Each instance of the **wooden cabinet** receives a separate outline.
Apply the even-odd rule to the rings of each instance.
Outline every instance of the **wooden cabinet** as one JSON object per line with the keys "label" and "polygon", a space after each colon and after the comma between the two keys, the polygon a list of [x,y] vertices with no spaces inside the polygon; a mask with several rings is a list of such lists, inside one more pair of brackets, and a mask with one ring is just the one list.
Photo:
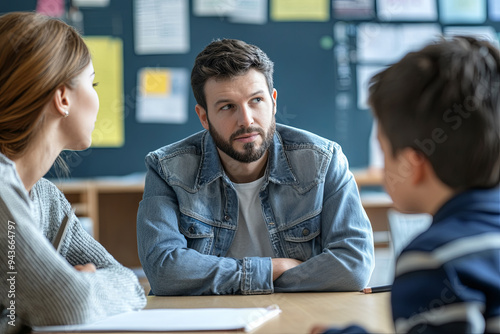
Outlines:
{"label": "wooden cabinet", "polygon": [[75,209],[75,213],[80,217],[89,217],[93,223],[93,236],[121,263],[129,268],[141,267],[137,252],[136,223],[137,210],[143,194],[144,180],[131,182],[115,181],[89,180],[85,181],[55,182]]}

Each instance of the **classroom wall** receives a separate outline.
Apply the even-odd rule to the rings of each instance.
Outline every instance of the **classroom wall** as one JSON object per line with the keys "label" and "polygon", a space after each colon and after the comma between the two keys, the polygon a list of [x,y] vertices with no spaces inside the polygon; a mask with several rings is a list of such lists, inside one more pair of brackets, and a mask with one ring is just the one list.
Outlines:
{"label": "classroom wall", "polygon": [[[117,37],[123,39],[123,80],[125,141],[123,146],[115,148],[94,148],[73,154],[67,158],[72,177],[118,176],[145,171],[144,158],[147,153],[164,145],[174,142],[202,129],[194,109],[196,103],[189,87],[188,120],[183,124],[154,124],[137,122],[135,115],[135,106],[137,87],[137,73],[143,67],[172,67],[190,70],[196,56],[208,43],[217,38],[237,38],[258,46],[266,52],[275,64],[275,87],[278,92],[278,109],[276,117],[278,122],[302,128],[338,142],[342,147],[349,160],[351,167],[366,167],[369,160],[369,137],[373,118],[367,108],[358,109],[356,73],[357,61],[353,53],[346,64],[352,78],[339,87],[341,79],[337,74],[339,66],[337,43],[330,47],[328,41],[339,39],[334,36],[334,27],[341,25],[348,37],[345,43],[352,54],[356,47],[356,26],[363,22],[382,22],[376,17],[366,20],[348,20],[331,16],[331,4],[329,0],[330,19],[324,22],[277,22],[270,19],[264,25],[230,23],[226,17],[199,17],[193,15],[192,4],[189,0],[189,36],[190,52],[182,54],[138,55],[134,52],[133,0],[111,0],[109,6],[101,8],[82,8],[84,36],[97,36],[101,35]],[[23,0],[11,1],[1,0],[0,13],[17,10],[36,10],[37,0]],[[485,24],[496,25],[487,18]]]}

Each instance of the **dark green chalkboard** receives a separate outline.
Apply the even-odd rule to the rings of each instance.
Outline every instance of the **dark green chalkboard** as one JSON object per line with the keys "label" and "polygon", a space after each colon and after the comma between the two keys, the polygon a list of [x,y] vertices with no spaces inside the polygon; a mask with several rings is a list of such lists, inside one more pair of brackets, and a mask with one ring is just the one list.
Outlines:
{"label": "dark green chalkboard", "polygon": [[[190,70],[195,57],[208,43],[217,38],[236,38],[260,46],[275,63],[275,87],[278,92],[278,110],[276,118],[278,122],[302,128],[338,142],[342,147],[349,160],[351,167],[365,167],[368,163],[368,144],[372,118],[369,110],[356,110],[356,81],[352,80],[349,93],[354,103],[346,110],[336,110],[335,93],[337,89],[336,66],[333,48],[326,49],[321,47],[320,40],[325,36],[333,37],[333,27],[337,20],[332,18],[327,22],[269,22],[263,25],[235,24],[222,17],[197,17],[192,15],[192,4],[190,0],[190,52],[186,54],[152,55],[137,56],[134,52],[133,29],[133,0],[111,0],[109,8],[82,8],[84,19],[84,34],[89,36],[104,35],[123,38],[124,58],[125,130],[125,145],[120,148],[94,148],[75,154],[69,161],[72,177],[88,177],[126,174],[145,171],[144,157],[150,151],[183,138],[202,129],[194,110],[195,102],[191,92],[189,96],[189,118],[187,124],[142,124],[135,121],[135,91],[138,70],[144,67],[182,67]],[[17,10],[34,10],[37,4],[35,0],[21,0],[13,1],[1,0],[0,13]],[[353,64],[352,73],[356,73]]]}

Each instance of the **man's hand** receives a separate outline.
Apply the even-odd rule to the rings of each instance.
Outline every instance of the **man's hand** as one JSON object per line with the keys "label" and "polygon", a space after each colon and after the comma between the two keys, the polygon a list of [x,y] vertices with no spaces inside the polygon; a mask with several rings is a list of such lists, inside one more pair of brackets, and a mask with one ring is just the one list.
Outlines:
{"label": "man's hand", "polygon": [[288,258],[273,258],[272,260],[273,272],[273,281],[277,279],[280,276],[286,271],[299,265],[303,262],[302,261],[294,259]]}
{"label": "man's hand", "polygon": [[83,272],[87,272],[92,273],[96,272],[96,267],[95,265],[91,263],[88,263],[84,265],[77,265],[73,267],[78,271]]}

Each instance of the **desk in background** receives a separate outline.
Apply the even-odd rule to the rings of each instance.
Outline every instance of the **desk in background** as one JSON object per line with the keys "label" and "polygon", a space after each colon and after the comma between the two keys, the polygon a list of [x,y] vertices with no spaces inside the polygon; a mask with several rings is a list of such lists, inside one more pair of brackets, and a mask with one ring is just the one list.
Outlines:
{"label": "desk in background", "polygon": [[[382,169],[354,169],[352,171],[360,192],[360,196],[362,204],[370,220],[374,234],[375,247],[388,247],[390,239],[389,234],[388,210],[393,207],[393,202],[389,195],[382,190],[383,180],[384,175]],[[371,187],[380,188],[378,191],[366,191],[366,189]]]}
{"label": "desk in background", "polygon": [[256,334],[265,333],[308,334],[314,325],[323,324],[330,326],[343,327],[352,324],[361,325],[373,333],[394,333],[390,309],[390,293],[363,294],[358,292],[338,292],[334,293],[279,293],[267,295],[241,296],[242,295],[163,297],[149,296],[146,309],[173,308],[227,308],[266,307],[275,303],[281,308],[282,312],[279,316],[268,321],[252,332]]}
{"label": "desk in background", "polygon": [[76,215],[80,217],[89,217],[93,224],[93,236],[124,266],[132,268],[141,267],[137,251],[136,220],[138,207],[143,195],[144,183],[144,178],[124,181],[115,179],[91,180],[82,180],[55,183],[64,194],[75,210]]}
{"label": "desk in background", "polygon": [[[121,263],[129,268],[141,267],[137,252],[136,225],[137,210],[143,194],[144,184],[144,175],[128,178],[114,178],[70,181],[64,182],[55,182],[75,209],[77,216],[82,217],[89,217],[93,223],[93,236]],[[362,196],[362,203],[372,224],[377,246],[386,246],[387,242],[384,238],[388,231],[387,210],[392,206],[392,202],[386,197]],[[354,175],[359,188],[367,186],[380,186],[382,179],[381,174],[376,174],[362,170],[356,170]],[[376,237],[382,235],[381,239]]]}

